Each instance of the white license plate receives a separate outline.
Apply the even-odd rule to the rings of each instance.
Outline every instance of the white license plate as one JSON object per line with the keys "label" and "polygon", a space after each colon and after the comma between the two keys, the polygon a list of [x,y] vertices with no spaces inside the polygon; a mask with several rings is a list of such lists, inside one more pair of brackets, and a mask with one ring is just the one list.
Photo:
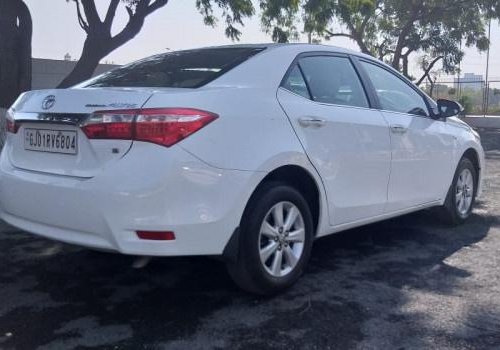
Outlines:
{"label": "white license plate", "polygon": [[78,143],[76,131],[62,130],[35,129],[31,128],[28,128],[24,130],[24,146],[26,150],[35,151],[55,153],[72,154],[77,154],[77,145]]}

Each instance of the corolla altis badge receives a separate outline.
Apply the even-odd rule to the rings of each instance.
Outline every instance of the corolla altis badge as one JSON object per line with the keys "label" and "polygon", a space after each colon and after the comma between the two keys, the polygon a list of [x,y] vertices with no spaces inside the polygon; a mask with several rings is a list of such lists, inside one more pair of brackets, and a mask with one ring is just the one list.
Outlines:
{"label": "corolla altis badge", "polygon": [[105,107],[114,108],[133,108],[137,107],[137,104],[127,103],[112,103],[107,105],[103,104],[86,104],[85,107],[90,108],[101,108]]}
{"label": "corolla altis badge", "polygon": [[53,107],[56,101],[56,100],[54,95],[50,95],[46,97],[45,97],[43,101],[42,102],[42,108],[45,110],[47,110]]}

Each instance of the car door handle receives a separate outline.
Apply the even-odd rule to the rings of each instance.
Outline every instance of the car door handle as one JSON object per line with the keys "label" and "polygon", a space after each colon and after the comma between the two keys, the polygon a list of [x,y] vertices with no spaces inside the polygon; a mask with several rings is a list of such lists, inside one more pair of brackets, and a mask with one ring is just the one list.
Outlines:
{"label": "car door handle", "polygon": [[304,118],[299,118],[299,124],[304,127],[321,127],[325,125],[326,123],[327,122],[323,119],[312,117],[302,117]]}
{"label": "car door handle", "polygon": [[394,124],[396,125],[391,125],[391,131],[394,133],[402,134],[407,132],[408,130],[408,128],[404,126],[399,124]]}

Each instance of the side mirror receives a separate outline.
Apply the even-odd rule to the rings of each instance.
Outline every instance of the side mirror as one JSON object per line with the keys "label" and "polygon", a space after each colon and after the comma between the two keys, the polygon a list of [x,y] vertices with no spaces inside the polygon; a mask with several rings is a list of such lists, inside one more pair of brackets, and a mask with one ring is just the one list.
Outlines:
{"label": "side mirror", "polygon": [[438,101],[437,99],[437,104],[439,113],[439,117],[444,118],[446,118],[458,115],[464,111],[464,108],[457,102],[449,100],[443,99],[439,99]]}

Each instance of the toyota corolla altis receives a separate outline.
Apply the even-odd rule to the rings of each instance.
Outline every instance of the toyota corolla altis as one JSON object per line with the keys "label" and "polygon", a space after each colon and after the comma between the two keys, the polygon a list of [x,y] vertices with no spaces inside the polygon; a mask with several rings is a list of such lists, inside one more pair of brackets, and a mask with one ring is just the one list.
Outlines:
{"label": "toyota corolla altis", "polygon": [[234,281],[245,290],[262,294],[275,294],[294,283],[305,268],[315,238],[430,207],[439,207],[440,215],[455,225],[468,218],[480,188],[485,159],[478,134],[456,117],[461,111],[460,104],[444,100],[434,101],[396,71],[369,56],[330,46],[296,44],[292,45],[246,45],[207,48],[161,54],[124,66],[68,89],[33,91],[22,94],[7,113],[7,140],[0,159],[0,218],[21,229],[56,240],[91,248],[141,256],[164,256],[199,255],[222,256]]}

